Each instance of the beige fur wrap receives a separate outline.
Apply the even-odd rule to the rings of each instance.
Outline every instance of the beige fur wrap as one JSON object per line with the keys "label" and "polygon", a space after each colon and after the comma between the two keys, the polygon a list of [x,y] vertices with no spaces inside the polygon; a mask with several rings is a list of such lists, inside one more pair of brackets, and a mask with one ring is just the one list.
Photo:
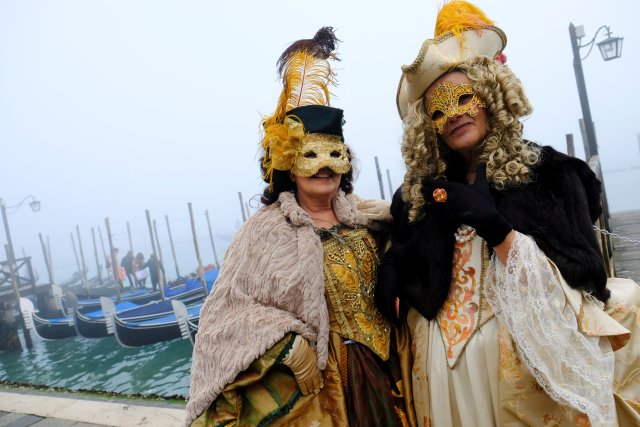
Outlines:
{"label": "beige fur wrap", "polygon": [[[281,193],[277,202],[260,209],[241,227],[225,253],[224,261],[212,293],[207,297],[201,312],[198,332],[192,358],[189,399],[186,409],[185,425],[190,425],[242,371],[290,332],[298,333],[308,340],[317,353],[319,369],[325,368],[328,352],[329,319],[325,296],[323,272],[323,248],[319,237],[314,231],[312,219],[298,204],[293,193]],[[357,196],[339,191],[333,202],[334,212],[341,223],[351,226],[359,225],[375,228],[379,228],[356,210]]]}

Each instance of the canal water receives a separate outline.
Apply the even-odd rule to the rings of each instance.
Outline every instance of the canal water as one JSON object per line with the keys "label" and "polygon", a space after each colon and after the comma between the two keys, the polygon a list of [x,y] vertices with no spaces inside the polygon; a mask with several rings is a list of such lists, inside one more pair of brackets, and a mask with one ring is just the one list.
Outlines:
{"label": "canal water", "polygon": [[[90,339],[76,337],[53,341],[44,341],[32,334],[33,348],[29,350],[23,345],[23,352],[0,352],[0,380],[57,387],[73,390],[96,390],[130,394],[156,395],[166,397],[186,397],[188,393],[192,346],[189,340],[180,339],[136,348],[122,348],[113,337]],[[19,334],[22,340],[22,329]]]}

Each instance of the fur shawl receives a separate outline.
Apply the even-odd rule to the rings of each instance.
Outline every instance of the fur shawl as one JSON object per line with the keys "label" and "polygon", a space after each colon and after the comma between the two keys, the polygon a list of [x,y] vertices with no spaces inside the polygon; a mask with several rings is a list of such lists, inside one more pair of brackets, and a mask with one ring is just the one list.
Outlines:
{"label": "fur shawl", "polygon": [[[318,358],[318,368],[325,369],[328,352],[329,321],[325,295],[323,268],[323,250],[320,238],[315,232],[312,219],[298,204],[293,193],[281,193],[277,202],[262,208],[241,227],[226,251],[223,264],[213,290],[202,307],[198,332],[192,358],[189,399],[186,409],[186,425],[190,425],[243,370],[291,331],[304,336],[316,351]],[[361,225],[369,227],[373,225],[367,218],[356,210],[357,198],[354,194],[346,195],[340,190],[333,202],[334,211],[339,221],[350,226]]]}
{"label": "fur shawl", "polygon": [[[562,154],[550,147],[542,147],[541,160],[533,169],[533,181],[528,184],[503,190],[491,189],[497,208],[518,232],[531,236],[543,252],[554,262],[569,285],[587,292],[606,302],[610,292],[606,289],[606,272],[604,263],[592,225],[601,213],[600,196],[600,183],[585,162]],[[459,225],[453,221],[440,220],[430,215],[427,208],[424,218],[414,223],[409,223],[407,218],[408,206],[401,200],[401,193],[397,190],[392,203],[392,214],[394,219],[392,248],[383,258],[376,294],[376,302],[380,310],[391,318],[395,318],[393,303],[397,297],[412,306],[428,319],[433,319],[444,303],[449,292],[454,244],[454,233]],[[462,182],[465,175],[452,161],[447,174],[448,179]]]}

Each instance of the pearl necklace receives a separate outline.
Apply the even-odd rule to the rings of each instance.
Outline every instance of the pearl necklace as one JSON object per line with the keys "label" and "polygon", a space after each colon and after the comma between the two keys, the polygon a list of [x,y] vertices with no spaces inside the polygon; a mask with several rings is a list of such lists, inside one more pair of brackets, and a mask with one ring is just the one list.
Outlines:
{"label": "pearl necklace", "polygon": [[465,224],[461,224],[455,234],[455,240],[460,243],[464,243],[469,241],[473,239],[476,234],[476,230],[472,227]]}

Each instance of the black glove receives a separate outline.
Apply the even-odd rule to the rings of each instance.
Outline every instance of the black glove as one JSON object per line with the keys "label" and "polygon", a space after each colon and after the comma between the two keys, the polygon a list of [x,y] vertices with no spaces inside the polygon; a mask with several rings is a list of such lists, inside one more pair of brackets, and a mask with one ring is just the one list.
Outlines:
{"label": "black glove", "polygon": [[[462,223],[473,227],[478,235],[484,239],[490,247],[494,247],[503,242],[507,235],[512,229],[511,225],[496,209],[494,200],[491,195],[486,177],[486,164],[483,163],[478,167],[474,184],[470,185],[450,181],[429,179],[422,182],[422,192],[426,202],[434,214],[455,219]],[[433,195],[434,190],[442,188],[446,191],[446,202],[436,202]]]}

